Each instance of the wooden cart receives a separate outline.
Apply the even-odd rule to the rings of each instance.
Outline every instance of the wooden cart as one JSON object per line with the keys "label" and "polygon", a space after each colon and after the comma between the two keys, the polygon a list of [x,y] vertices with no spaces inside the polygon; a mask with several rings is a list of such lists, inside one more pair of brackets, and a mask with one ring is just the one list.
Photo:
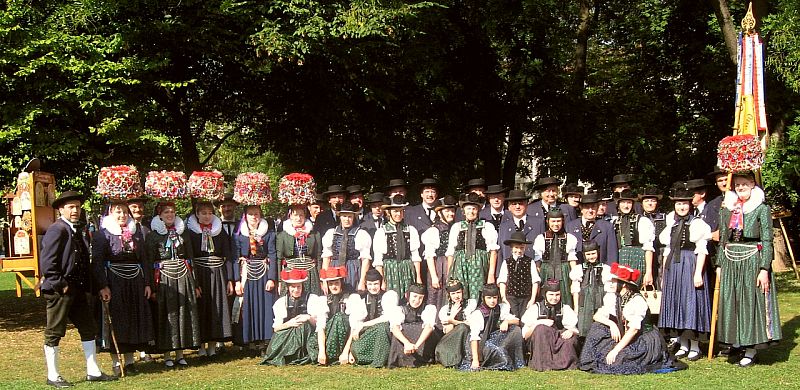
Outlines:
{"label": "wooden cart", "polygon": [[39,245],[46,230],[55,220],[55,212],[51,206],[55,198],[55,178],[52,174],[36,170],[20,172],[17,179],[15,189],[3,197],[7,212],[8,225],[2,229],[6,245],[6,257],[0,257],[0,272],[15,272],[17,297],[21,297],[23,287],[27,286],[34,290],[35,295],[39,297]]}

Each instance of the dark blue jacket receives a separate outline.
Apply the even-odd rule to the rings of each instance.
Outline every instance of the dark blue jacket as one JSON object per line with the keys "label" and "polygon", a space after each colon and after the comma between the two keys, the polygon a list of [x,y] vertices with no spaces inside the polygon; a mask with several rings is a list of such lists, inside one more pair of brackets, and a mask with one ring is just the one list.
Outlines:
{"label": "dark blue jacket", "polygon": [[[618,246],[614,228],[609,222],[602,220],[596,220],[590,235],[590,240],[595,242],[600,246],[599,260],[607,265],[618,261]],[[577,219],[566,223],[566,231],[575,235],[578,239],[577,251],[579,260],[583,261],[582,226],[582,218]]]}
{"label": "dark blue jacket", "polygon": [[82,258],[77,257],[78,249],[74,244],[72,226],[61,218],[58,218],[47,230],[41,242],[39,257],[39,269],[42,277],[41,290],[61,293],[68,284],[68,278],[74,278],[79,261],[84,262],[85,270],[84,278],[81,282],[87,292],[95,292],[92,280],[92,271],[89,263],[90,253],[90,245],[85,231],[83,235],[84,250]]}

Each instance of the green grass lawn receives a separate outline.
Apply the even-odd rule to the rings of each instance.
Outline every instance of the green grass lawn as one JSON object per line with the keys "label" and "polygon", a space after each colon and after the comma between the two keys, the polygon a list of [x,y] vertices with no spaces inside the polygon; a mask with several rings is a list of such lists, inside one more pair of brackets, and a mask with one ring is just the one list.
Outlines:
{"label": "green grass lawn", "polygon": [[[417,369],[376,369],[346,366],[342,367],[266,367],[258,365],[259,359],[240,352],[229,352],[212,362],[206,362],[193,354],[187,355],[191,367],[182,371],[165,370],[160,363],[140,363],[141,373],[107,384],[84,383],[85,367],[77,331],[71,327],[61,345],[61,374],[79,389],[143,389],[180,388],[203,389],[234,388],[253,388],[272,389],[282,387],[300,388],[415,389],[448,388],[563,388],[666,389],[705,388],[800,388],[800,350],[797,346],[800,322],[800,286],[790,271],[778,277],[784,340],[777,346],[759,355],[760,364],[743,370],[719,358],[710,363],[705,360],[691,362],[688,370],[671,374],[631,376],[604,376],[575,371],[539,373],[525,368],[515,372],[491,372],[465,373],[434,366]],[[35,298],[28,288],[22,298],[15,298],[12,274],[0,274],[0,367],[0,388],[27,389],[49,388],[45,385],[46,374],[42,349],[42,333],[45,321],[43,300]],[[101,367],[107,372],[111,372],[109,354],[101,354],[100,359]]]}

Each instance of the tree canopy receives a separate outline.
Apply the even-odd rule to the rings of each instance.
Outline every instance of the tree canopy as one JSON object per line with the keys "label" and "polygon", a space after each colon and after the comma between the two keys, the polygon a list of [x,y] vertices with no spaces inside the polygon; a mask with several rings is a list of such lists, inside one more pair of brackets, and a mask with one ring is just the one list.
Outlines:
{"label": "tree canopy", "polygon": [[[0,12],[0,181],[9,184],[27,159],[36,156],[45,160],[45,169],[56,174],[62,187],[91,189],[100,166],[132,163],[144,171],[157,168],[192,171],[207,165],[257,168],[271,160],[285,171],[302,170],[320,178],[320,186],[336,182],[382,185],[391,177],[404,177],[412,181],[436,174],[451,191],[472,176],[511,186],[525,163],[537,163],[541,172],[603,184],[616,172],[639,173],[640,183],[665,187],[676,180],[702,176],[714,166],[717,141],[731,132],[735,76],[728,36],[746,9],[746,1],[555,1],[551,0],[481,1],[346,1],[278,0],[269,2],[217,0],[150,1],[36,1],[6,0]],[[798,6],[793,0],[758,4],[761,31],[766,40],[768,115],[776,136],[765,171],[765,181],[784,202],[797,203],[800,139],[800,58]],[[237,155],[260,162],[234,164]]]}

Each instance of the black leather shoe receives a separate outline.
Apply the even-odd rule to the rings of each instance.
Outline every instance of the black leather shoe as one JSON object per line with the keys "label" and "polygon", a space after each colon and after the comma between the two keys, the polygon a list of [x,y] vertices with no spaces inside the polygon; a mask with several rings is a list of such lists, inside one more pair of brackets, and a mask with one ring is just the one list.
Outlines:
{"label": "black leather shoe", "polygon": [[110,376],[103,373],[102,373],[98,376],[87,375],[86,380],[86,381],[91,382],[101,382],[114,381],[118,379],[116,376]]}
{"label": "black leather shoe", "polygon": [[48,379],[46,382],[47,384],[56,388],[67,388],[72,386],[72,384],[64,379],[63,377],[59,376],[58,377],[55,381],[52,381]]}
{"label": "black leather shoe", "polygon": [[696,361],[700,360],[703,356],[701,353],[697,353],[691,356],[687,355],[687,360],[690,361]]}

